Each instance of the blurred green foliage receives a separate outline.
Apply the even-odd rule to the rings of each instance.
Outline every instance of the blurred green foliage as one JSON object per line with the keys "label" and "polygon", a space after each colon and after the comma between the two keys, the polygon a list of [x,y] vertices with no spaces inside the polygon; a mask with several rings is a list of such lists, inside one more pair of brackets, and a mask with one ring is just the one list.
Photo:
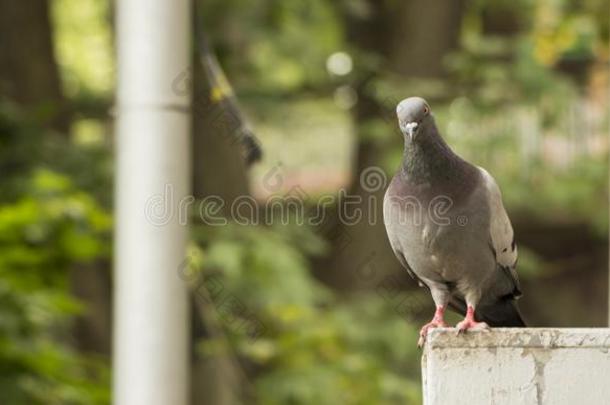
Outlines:
{"label": "blurred green foliage", "polygon": [[[277,225],[266,228],[231,224],[227,226],[200,229],[197,234],[197,246],[191,250],[191,271],[201,271],[202,277],[220,276],[224,291],[239,299],[246,311],[219,318],[217,327],[223,331],[221,335],[202,342],[200,348],[204,354],[218,354],[227,349],[221,342],[228,341],[248,368],[255,367],[257,377],[252,383],[256,398],[263,404],[415,404],[421,402],[417,372],[411,365],[418,362],[419,352],[413,343],[417,336],[417,329],[405,321],[382,296],[374,292],[362,293],[342,299],[313,278],[309,273],[307,256],[320,254],[326,246],[308,227],[292,225]],[[247,319],[235,320],[245,313],[264,326],[255,339],[248,334],[248,328],[234,328]],[[217,282],[209,292],[219,294]],[[222,297],[215,304],[222,307]]]}
{"label": "blurred green foliage", "polygon": [[232,72],[231,78],[237,88],[243,92],[263,94],[268,97],[277,97],[283,95],[289,95],[296,91],[314,91],[320,84],[330,81],[324,68],[327,56],[342,46],[342,28],[332,3],[325,0],[297,1],[267,0],[251,5],[241,0],[209,1],[199,2],[203,10],[204,27],[221,59],[225,68]]}
{"label": "blurred green foliage", "polygon": [[77,266],[109,255],[109,234],[112,219],[94,196],[74,184],[79,177],[83,185],[92,180],[87,176],[96,171],[92,168],[86,175],[76,174],[75,165],[80,172],[87,165],[76,157],[81,152],[57,139],[50,141],[51,133],[37,126],[35,118],[23,115],[16,106],[0,102],[0,169],[3,175],[0,179],[0,292],[0,404],[103,404],[109,402],[109,372],[106,359],[80,354],[70,346],[71,319],[87,310],[72,295],[68,280],[70,271],[77,271]]}
{"label": "blurred green foliage", "polygon": [[54,26],[54,42],[56,49],[58,65],[60,65],[64,91],[70,98],[111,97],[114,85],[114,62],[110,8],[110,2],[103,0],[79,0],[77,7],[71,0],[53,0],[51,9]]}

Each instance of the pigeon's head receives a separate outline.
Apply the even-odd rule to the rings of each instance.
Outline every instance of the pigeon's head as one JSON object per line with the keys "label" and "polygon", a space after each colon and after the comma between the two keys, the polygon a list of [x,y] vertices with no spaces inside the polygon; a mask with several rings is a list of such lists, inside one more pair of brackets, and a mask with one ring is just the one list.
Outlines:
{"label": "pigeon's head", "polygon": [[431,120],[431,111],[429,106],[423,98],[419,97],[411,97],[401,101],[397,106],[396,111],[400,129],[403,134],[409,137],[409,140],[414,140],[423,127]]}

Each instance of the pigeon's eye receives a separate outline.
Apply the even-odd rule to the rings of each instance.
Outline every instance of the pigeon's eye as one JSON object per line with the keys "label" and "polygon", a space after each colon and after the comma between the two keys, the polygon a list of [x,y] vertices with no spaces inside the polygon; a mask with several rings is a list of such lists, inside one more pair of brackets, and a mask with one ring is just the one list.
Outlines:
{"label": "pigeon's eye", "polygon": [[424,115],[428,115],[429,111],[429,107],[428,106],[424,106],[424,111],[423,109]]}

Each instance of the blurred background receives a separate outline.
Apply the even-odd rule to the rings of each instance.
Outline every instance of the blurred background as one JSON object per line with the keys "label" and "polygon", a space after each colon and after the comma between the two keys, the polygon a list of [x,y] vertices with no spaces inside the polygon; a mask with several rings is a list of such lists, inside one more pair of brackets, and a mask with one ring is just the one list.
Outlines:
{"label": "blurred background", "polygon": [[[417,332],[433,313],[432,300],[403,271],[389,248],[379,210],[370,207],[383,197],[383,175],[373,187],[359,180],[372,169],[390,178],[400,163],[403,143],[392,112],[400,99],[415,95],[426,97],[449,144],[465,158],[488,169],[500,184],[519,244],[519,271],[523,284],[522,312],[530,325],[568,327],[606,326],[608,318],[608,232],[609,26],[610,6],[606,0],[452,0],[340,0],[210,0],[197,2],[197,21],[210,45],[206,58],[193,49],[193,188],[196,199],[219,195],[227,204],[248,195],[261,204],[280,195],[303,201],[311,217],[324,200],[324,220],[313,225],[294,220],[283,221],[262,209],[260,224],[241,225],[230,217],[226,226],[208,226],[195,211],[187,263],[193,290],[192,386],[194,404],[416,404],[421,402]],[[107,404],[110,400],[113,195],[113,111],[115,82],[114,5],[110,0],[0,0],[0,404]],[[226,76],[254,135],[240,136],[228,125],[218,125],[219,109],[205,108]],[[357,207],[379,220],[344,226],[336,215],[346,202],[339,190],[362,197]],[[255,143],[263,149],[263,159],[248,165],[242,150]],[[209,68],[212,52],[225,73]]]}

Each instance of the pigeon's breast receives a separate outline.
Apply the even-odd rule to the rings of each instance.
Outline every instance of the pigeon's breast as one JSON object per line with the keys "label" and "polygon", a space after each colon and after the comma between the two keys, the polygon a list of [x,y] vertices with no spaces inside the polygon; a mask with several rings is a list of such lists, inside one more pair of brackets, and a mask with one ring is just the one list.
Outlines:
{"label": "pigeon's breast", "polygon": [[391,245],[396,254],[402,254],[419,277],[433,280],[457,282],[469,267],[479,266],[477,254],[471,247],[479,245],[473,240],[478,238],[480,222],[485,220],[485,215],[475,216],[463,209],[465,200],[475,197],[467,185],[459,189],[459,193],[449,194],[444,187],[445,193],[437,192],[438,188],[425,184],[415,185],[393,180],[386,194],[384,202],[384,219]]}
{"label": "pigeon's breast", "polygon": [[431,188],[427,183],[416,186],[408,187],[403,183],[393,181],[386,194],[384,201],[384,220],[390,244],[397,255],[402,255],[420,278],[431,279],[438,279],[443,273],[443,260],[438,249],[438,242],[442,243],[443,231],[435,219],[443,220],[441,215],[445,214],[442,201],[430,195]]}
{"label": "pigeon's breast", "polygon": [[397,255],[402,255],[419,278],[430,279],[438,279],[442,277],[444,260],[437,250],[440,235],[438,227],[428,221],[422,205],[415,200],[395,199],[386,199],[384,206],[384,219],[391,246]]}

